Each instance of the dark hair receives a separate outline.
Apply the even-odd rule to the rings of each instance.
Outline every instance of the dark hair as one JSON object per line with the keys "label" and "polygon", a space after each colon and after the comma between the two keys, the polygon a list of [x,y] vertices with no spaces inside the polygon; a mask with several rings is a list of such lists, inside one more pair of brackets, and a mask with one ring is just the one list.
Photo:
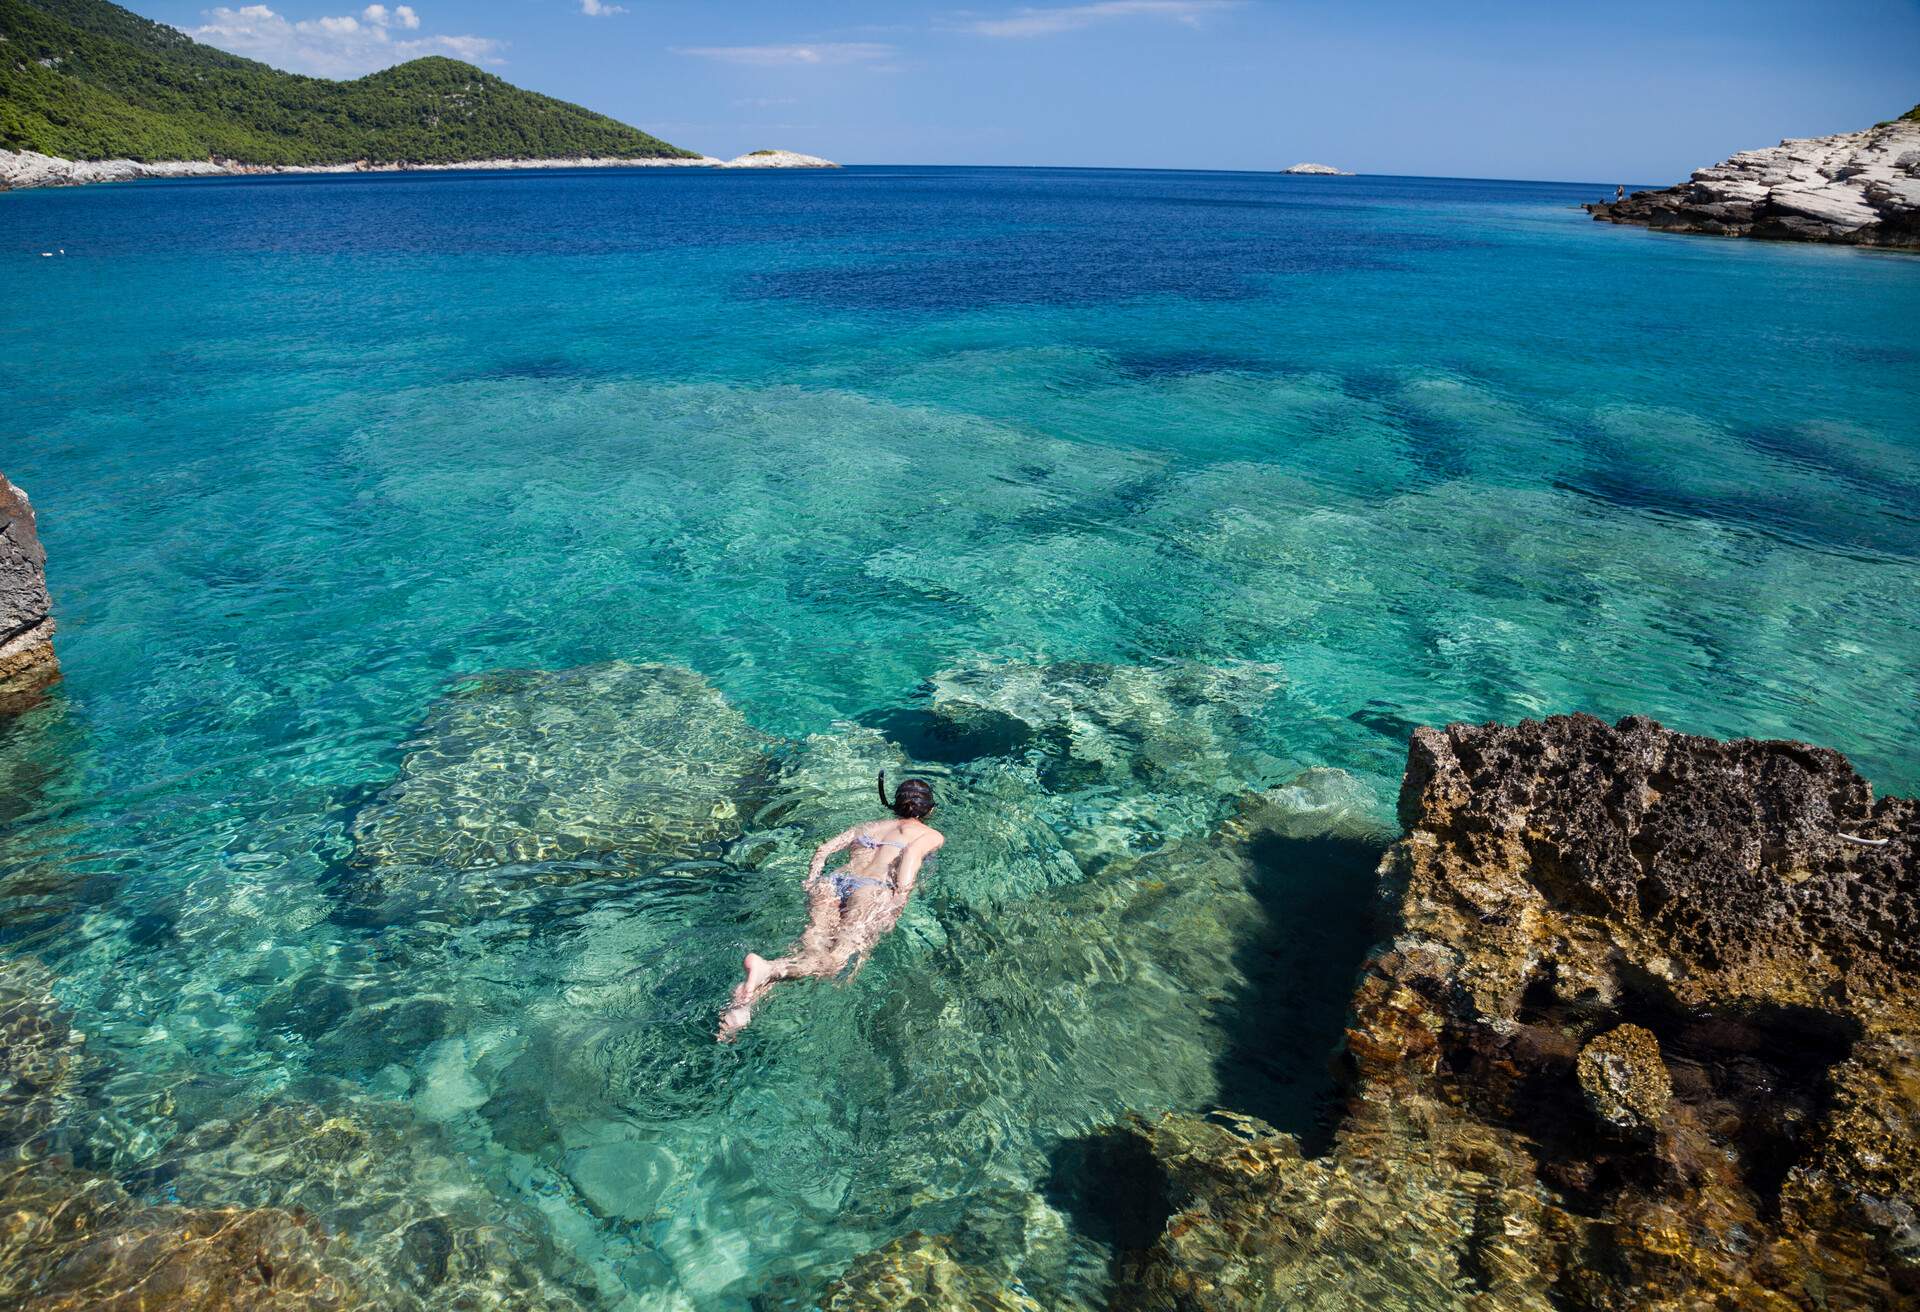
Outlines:
{"label": "dark hair", "polygon": [[897,787],[891,800],[887,796],[884,770],[878,775],[878,790],[881,803],[900,818],[922,819],[931,812],[934,806],[933,792],[929,783],[923,779],[911,778],[902,781]]}

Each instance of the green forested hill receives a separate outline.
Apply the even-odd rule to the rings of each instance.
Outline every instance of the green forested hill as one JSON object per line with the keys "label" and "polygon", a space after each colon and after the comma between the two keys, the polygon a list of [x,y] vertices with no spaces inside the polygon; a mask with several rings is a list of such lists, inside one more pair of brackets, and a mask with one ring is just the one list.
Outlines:
{"label": "green forested hill", "polygon": [[36,151],[65,158],[202,159],[212,156],[259,164],[328,164],[354,161],[440,163],[486,158],[614,157],[627,158],[690,156],[687,152],[608,117],[513,86],[468,64],[445,58],[423,58],[347,83],[294,75],[193,42],[183,34],[103,0],[0,0],[0,148]]}

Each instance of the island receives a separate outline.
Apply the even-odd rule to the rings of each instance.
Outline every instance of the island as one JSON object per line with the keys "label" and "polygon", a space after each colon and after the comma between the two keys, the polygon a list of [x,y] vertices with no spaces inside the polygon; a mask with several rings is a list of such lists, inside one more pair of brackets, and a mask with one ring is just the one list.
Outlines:
{"label": "island", "polygon": [[834,167],[831,162],[786,151],[757,151],[728,161],[691,151],[586,108],[527,91],[471,65],[444,57],[424,57],[347,82],[299,76],[195,42],[185,34],[104,0],[0,0],[0,39],[8,54],[0,62],[0,189],[138,179],[263,173],[566,167],[653,167],[762,168]]}
{"label": "island", "polygon": [[1356,176],[1352,172],[1325,164],[1309,162],[1299,162],[1281,171],[1286,174],[1299,175],[1332,176]]}
{"label": "island", "polygon": [[1596,220],[1676,232],[1765,239],[1823,242],[1902,249],[1920,249],[1920,105],[1902,116],[1862,131],[1808,139],[1785,139],[1777,146],[1740,152],[1717,164],[1695,171],[1688,182],[1669,188],[1637,192],[1616,201],[1585,205]]}

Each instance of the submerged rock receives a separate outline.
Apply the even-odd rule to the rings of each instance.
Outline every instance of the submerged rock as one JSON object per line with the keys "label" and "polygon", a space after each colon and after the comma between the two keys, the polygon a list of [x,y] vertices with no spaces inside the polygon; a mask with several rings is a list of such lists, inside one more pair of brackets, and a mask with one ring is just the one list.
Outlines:
{"label": "submerged rock", "polygon": [[363,864],[479,868],[531,862],[646,857],[662,860],[695,857],[740,832],[742,800],[765,769],[768,743],[712,685],[694,671],[673,665],[612,662],[558,671],[507,671],[470,678],[434,709],[409,745],[397,782],[355,824],[356,856]]}
{"label": "submerged rock", "polygon": [[1607,1125],[1624,1131],[1652,1133],[1666,1113],[1672,1097],[1672,1085],[1656,1035],[1639,1025],[1624,1024],[1593,1039],[1581,1051],[1577,1065],[1578,1078],[1593,1111]]}
{"label": "submerged rock", "polygon": [[55,627],[45,579],[45,554],[37,535],[34,512],[25,492],[0,475],[0,713],[14,712],[30,704],[59,673],[52,642]]}
{"label": "submerged rock", "polygon": [[1430,1308],[1890,1308],[1920,1301],[1920,1246],[1913,1243],[1920,1165],[1920,813],[1910,799],[1879,799],[1839,754],[1794,743],[1704,740],[1635,717],[1614,726],[1576,715],[1509,727],[1460,725],[1415,733],[1400,806],[1406,835],[1385,860],[1393,938],[1367,962],[1347,1032],[1344,1112],[1329,1156],[1306,1159],[1290,1136],[1179,1117],[1131,1125],[1169,1218],[1150,1243],[1121,1252],[1121,1307],[1194,1310],[1388,1305]]}
{"label": "submerged rock", "polygon": [[325,1231],[309,1217],[279,1209],[207,1208],[138,1205],[113,1180],[80,1170],[58,1159],[11,1164],[0,1177],[0,1289],[40,1312],[143,1312],[158,1308],[200,1309],[206,1312],[326,1312],[369,1305],[350,1280]]}
{"label": "submerged rock", "polygon": [[943,671],[929,682],[927,704],[935,746],[921,748],[928,755],[943,749],[958,758],[995,755],[1030,763],[1045,791],[1072,811],[1058,825],[1076,858],[1091,865],[1158,847],[1170,836],[1201,835],[1218,820],[1220,803],[1277,771],[1278,761],[1246,744],[1260,741],[1262,717],[1286,683],[1280,667],[1262,664],[1211,665],[1191,660],[1126,666],[1084,660],[1051,663],[980,663]]}
{"label": "submerged rock", "polygon": [[98,1110],[86,1102],[88,1088],[104,1076],[51,992],[52,976],[30,960],[0,962],[0,1194],[0,1305],[65,1312],[131,1312],[150,1308],[275,1309],[284,1312],[325,1312],[362,1304],[352,1273],[331,1247],[328,1232],[304,1214],[274,1207],[152,1205],[138,1201],[112,1176],[78,1166],[61,1147],[71,1136],[72,1125],[95,1119]]}
{"label": "submerged rock", "polygon": [[1011,1281],[963,1264],[954,1255],[948,1239],[913,1232],[858,1260],[828,1289],[818,1305],[825,1312],[1038,1312],[1041,1306]]}
{"label": "submerged rock", "polygon": [[289,1097],[229,1107],[227,1116],[203,1117],[211,1103],[189,1083],[168,1079],[164,1097],[131,1101],[154,1109],[152,1119],[126,1124],[127,1099],[148,1077],[95,1053],[51,992],[53,976],[30,960],[0,961],[0,1307],[131,1312],[160,1308],[324,1312],[346,1308],[509,1307],[548,1312],[580,1312],[590,1279],[554,1241],[533,1209],[495,1194],[462,1153],[392,1102],[360,1098],[354,1084],[311,1078],[300,1083],[306,1102]]}
{"label": "submerged rock", "polygon": [[80,1037],[73,1031],[68,1014],[52,997],[53,976],[37,963],[26,958],[0,962],[0,1151],[32,1146],[41,1135],[70,1116],[77,1105],[85,1059]]}
{"label": "submerged rock", "polygon": [[1584,207],[1598,220],[1684,232],[1920,249],[1920,110],[1868,130],[1810,139],[1783,140],[1778,146],[1741,152],[1716,165],[1695,171],[1688,183]]}

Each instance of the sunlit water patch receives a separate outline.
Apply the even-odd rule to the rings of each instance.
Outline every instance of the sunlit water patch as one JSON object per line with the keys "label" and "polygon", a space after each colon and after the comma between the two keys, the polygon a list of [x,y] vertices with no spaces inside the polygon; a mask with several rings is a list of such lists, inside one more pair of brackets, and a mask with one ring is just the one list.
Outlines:
{"label": "sunlit water patch", "polygon": [[[1588,224],[1568,187],[1234,176],[859,170],[823,177],[457,176],[125,187],[0,197],[11,296],[0,314],[0,469],[32,491],[49,551],[67,680],[45,706],[0,728],[0,982],[22,1071],[0,1100],[16,1160],[67,1164],[9,1178],[28,1213],[94,1197],[93,1226],[140,1244],[232,1214],[314,1288],[374,1286],[401,1306],[804,1308],[842,1271],[938,1271],[1007,1306],[1100,1307],[1115,1243],[1087,1154],[1127,1111],[1229,1107],[1314,1139],[1411,726],[1562,711],[1647,712],[1689,731],[1801,737],[1843,749],[1884,789],[1917,787],[1919,265],[1865,254],[1667,239]],[[783,988],[734,1049],[710,1041],[743,950],[779,948],[802,922],[798,880],[815,841],[870,813],[878,770],[931,777],[950,842],[897,930],[850,982]],[[0,1256],[51,1280],[66,1249]]]}

